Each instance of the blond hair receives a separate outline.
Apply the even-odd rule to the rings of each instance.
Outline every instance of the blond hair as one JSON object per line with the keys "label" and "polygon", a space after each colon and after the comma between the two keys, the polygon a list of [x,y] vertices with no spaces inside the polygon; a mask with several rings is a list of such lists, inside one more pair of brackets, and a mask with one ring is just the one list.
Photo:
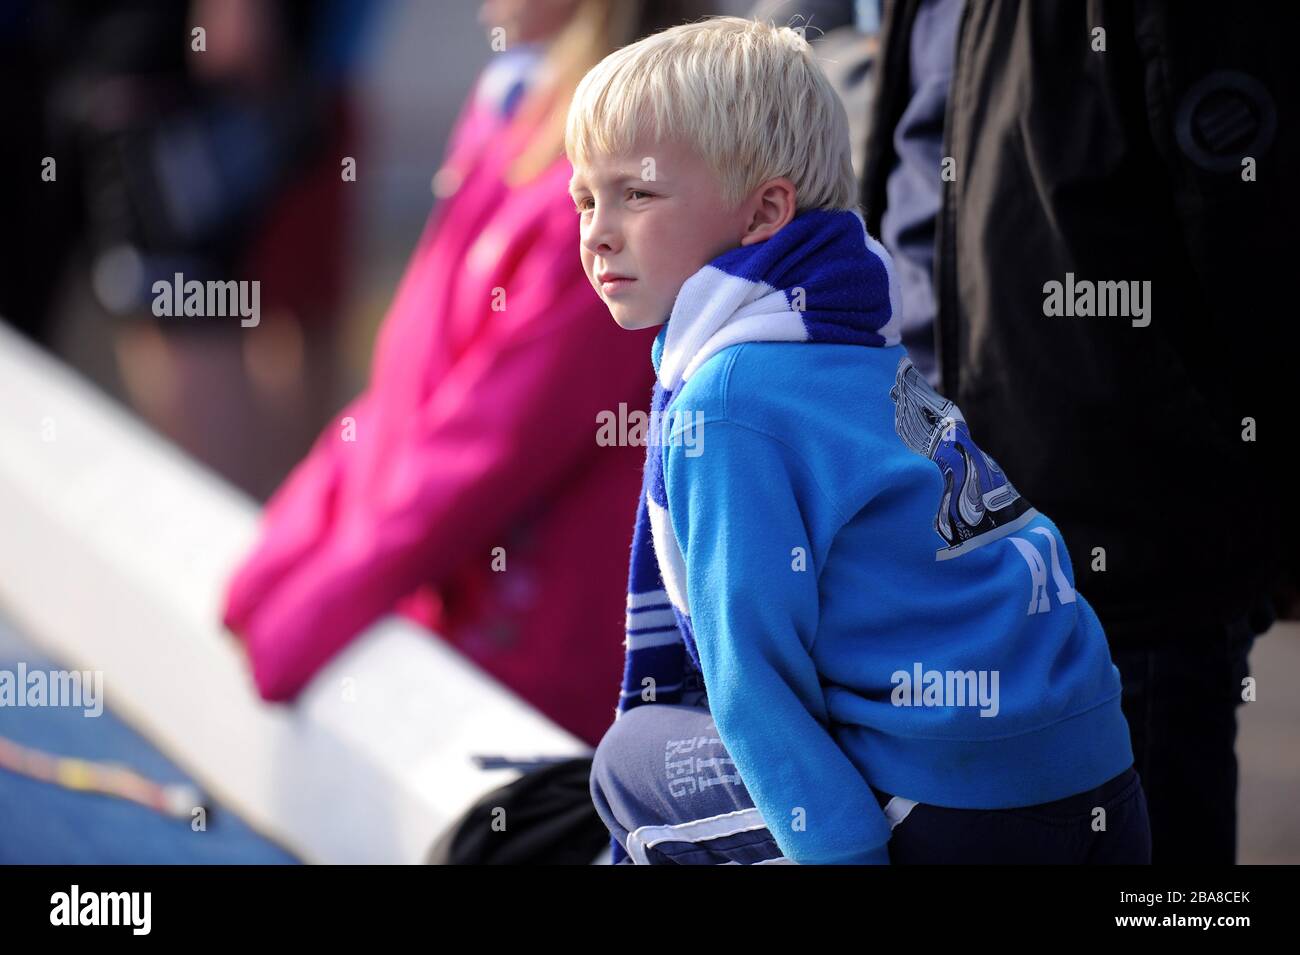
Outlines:
{"label": "blond hair", "polygon": [[677,139],[691,147],[719,177],[724,204],[733,209],[764,180],[785,175],[795,184],[797,209],[856,209],[858,190],[852,165],[847,114],[801,30],[725,15],[672,27],[609,54],[584,76],[574,94],[565,123],[565,152],[572,164],[585,164],[591,155],[626,155],[641,134],[656,140]]}

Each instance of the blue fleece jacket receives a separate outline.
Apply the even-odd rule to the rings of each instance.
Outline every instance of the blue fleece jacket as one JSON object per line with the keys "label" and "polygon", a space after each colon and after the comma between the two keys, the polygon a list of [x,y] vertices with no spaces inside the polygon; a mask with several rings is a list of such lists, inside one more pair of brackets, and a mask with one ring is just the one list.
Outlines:
{"label": "blue fleece jacket", "polygon": [[1033,509],[1023,512],[998,539],[952,554],[934,529],[938,509],[952,494],[941,468],[906,445],[895,429],[896,403],[891,397],[904,348],[749,341],[723,350],[705,362],[669,405],[691,412],[698,440],[688,445],[682,424],[662,447],[668,510],[683,555],[695,645],[715,723],[756,805],[785,854],[797,861],[878,862],[890,828],[866,782],[889,793],[940,806],[989,810],[1052,801],[1097,786],[1133,764],[1128,728],[1120,707],[1120,680],[1095,612],[1075,589],[1067,551],[1053,522]]}

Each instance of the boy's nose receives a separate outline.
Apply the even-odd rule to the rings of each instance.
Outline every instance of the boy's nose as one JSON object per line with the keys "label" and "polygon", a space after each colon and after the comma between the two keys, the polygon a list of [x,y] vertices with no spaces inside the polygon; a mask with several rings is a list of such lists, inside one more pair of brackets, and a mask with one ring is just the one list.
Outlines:
{"label": "boy's nose", "polygon": [[616,230],[612,226],[608,217],[602,217],[599,212],[586,224],[582,232],[581,240],[585,249],[593,255],[605,255],[618,250],[621,241]]}
{"label": "boy's nose", "polygon": [[610,236],[603,236],[584,241],[584,246],[591,255],[599,257],[605,257],[617,251],[616,244]]}

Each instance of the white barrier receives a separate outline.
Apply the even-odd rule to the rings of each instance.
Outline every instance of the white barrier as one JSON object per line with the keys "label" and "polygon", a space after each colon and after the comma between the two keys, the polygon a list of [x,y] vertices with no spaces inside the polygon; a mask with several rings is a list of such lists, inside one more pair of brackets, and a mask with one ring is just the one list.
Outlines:
{"label": "white barrier", "polygon": [[480,769],[474,754],[546,759],[588,753],[591,747],[559,728],[436,638],[397,616],[388,618],[348,645],[291,706],[267,704],[257,696],[241,653],[219,624],[220,594],[231,569],[254,540],[255,504],[169,444],[106,396],[0,323],[0,603],[25,634],[65,667],[103,670],[106,703],[245,821],[309,861],[333,863],[418,862],[447,825],[483,793],[517,776],[515,769]]}

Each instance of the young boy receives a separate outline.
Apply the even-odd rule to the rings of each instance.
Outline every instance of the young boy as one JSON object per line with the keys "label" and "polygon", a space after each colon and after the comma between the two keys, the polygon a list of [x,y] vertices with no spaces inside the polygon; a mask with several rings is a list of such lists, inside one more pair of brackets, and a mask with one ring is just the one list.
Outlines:
{"label": "young boy", "polygon": [[592,799],[612,834],[615,863],[1149,862],[1146,807],[1120,705],[1120,682],[1096,615],[1075,589],[1067,551],[1053,522],[1032,507],[974,441],[959,411],[925,383],[899,343],[897,290],[887,253],[866,231],[859,213],[844,110],[799,33],[728,16],[672,28],[611,54],[585,77],[574,96],[565,132],[585,270],[621,328],[661,326],[650,355],[657,374],[629,578],[625,676],[615,720],[593,756]]}

